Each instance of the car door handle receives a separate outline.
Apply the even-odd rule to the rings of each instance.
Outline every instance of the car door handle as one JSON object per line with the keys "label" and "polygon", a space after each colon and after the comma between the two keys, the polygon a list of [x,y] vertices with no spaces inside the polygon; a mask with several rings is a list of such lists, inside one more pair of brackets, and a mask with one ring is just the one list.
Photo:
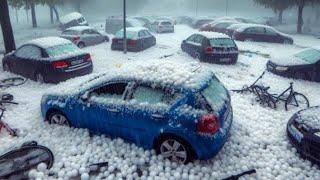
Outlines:
{"label": "car door handle", "polygon": [[165,117],[163,115],[157,114],[152,114],[152,118],[157,119],[164,119]]}
{"label": "car door handle", "polygon": [[119,109],[113,108],[108,108],[107,110],[110,112],[115,113],[119,113],[120,112]]}

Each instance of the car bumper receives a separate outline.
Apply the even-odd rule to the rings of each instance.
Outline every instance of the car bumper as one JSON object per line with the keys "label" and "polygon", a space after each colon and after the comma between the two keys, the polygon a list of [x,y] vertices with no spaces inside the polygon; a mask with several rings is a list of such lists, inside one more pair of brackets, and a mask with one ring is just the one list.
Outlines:
{"label": "car bumper", "polygon": [[284,70],[280,71],[276,69],[276,66],[269,63],[267,65],[267,70],[272,73],[280,76],[289,77],[289,75],[288,70]]}
{"label": "car bumper", "polygon": [[[117,50],[121,51],[125,48],[123,48],[123,44],[112,44],[111,47],[112,50]],[[142,50],[137,47],[139,46],[132,46],[128,45],[127,48],[128,51],[133,52],[137,52]]]}
{"label": "car bumper", "polygon": [[80,76],[86,75],[92,73],[93,69],[92,61],[91,63],[86,65],[87,66],[79,67],[78,69],[64,70],[55,70],[50,73],[47,74],[45,78],[46,82],[49,83],[57,83],[68,80],[69,79]]}
{"label": "car bumper", "polygon": [[235,64],[237,62],[238,58],[238,53],[231,53],[229,54],[219,54],[205,55],[204,57],[204,61],[211,63],[224,64]]}
{"label": "car bumper", "polygon": [[294,127],[293,122],[294,122],[294,118],[291,118],[287,126],[287,135],[290,142],[297,150],[298,153],[300,154],[305,158],[316,164],[320,165],[320,153],[319,155],[320,147],[320,143],[316,144],[310,139],[308,135],[301,132],[296,128],[292,128]]}

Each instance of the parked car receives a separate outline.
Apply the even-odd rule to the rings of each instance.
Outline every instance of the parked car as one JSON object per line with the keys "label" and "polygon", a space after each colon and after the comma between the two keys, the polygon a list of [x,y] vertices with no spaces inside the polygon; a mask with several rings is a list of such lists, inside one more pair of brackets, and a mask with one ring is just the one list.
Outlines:
{"label": "parked car", "polygon": [[68,14],[64,16],[60,17],[60,26],[59,26],[61,30],[64,30],[71,27],[76,26],[88,26],[88,22],[87,21],[82,14],[81,14],[77,12],[73,12],[73,13]]}
{"label": "parked car", "polygon": [[[146,28],[140,27],[132,27],[126,29],[127,37],[127,47],[128,51],[131,51],[136,52],[144,50],[153,46],[156,44],[156,39]],[[124,44],[123,35],[123,30],[117,32],[115,36],[112,40],[111,50],[123,50],[123,42]]]}
{"label": "parked car", "polygon": [[274,58],[276,59],[270,60],[267,64],[267,70],[275,74],[282,76],[293,78],[308,80],[313,81],[320,82],[320,47],[315,47],[313,48],[309,48],[297,53],[292,56],[281,58]]}
{"label": "parked car", "polygon": [[153,31],[159,33],[170,32],[174,32],[174,24],[170,21],[162,20],[158,20],[154,22],[151,25],[152,32]]}
{"label": "parked car", "polygon": [[197,19],[199,18],[195,19],[194,19],[192,24],[191,27],[195,29],[198,29],[202,27],[204,25],[212,22],[215,20],[212,18],[203,18]]}
{"label": "parked car", "polygon": [[181,16],[177,17],[177,24],[182,24],[191,25],[193,20],[191,17],[187,16]]}
{"label": "parked car", "polygon": [[20,47],[15,51],[6,55],[3,59],[3,70],[12,72],[42,83],[57,83],[71,78],[88,74],[92,72],[93,67],[90,54],[86,53],[82,51],[70,41],[62,38],[56,37],[44,37],[46,38],[41,38],[30,41]]}
{"label": "parked car", "polygon": [[67,30],[63,31],[60,37],[67,39],[71,41],[80,48],[84,48],[84,47],[101,43],[110,41],[109,40],[109,36],[105,35],[102,34],[92,27],[86,26],[77,26],[69,28]]}
{"label": "parked car", "polygon": [[233,24],[226,28],[225,33],[226,34],[230,37],[232,37],[235,31],[239,28],[243,27],[243,23],[239,23],[237,24]]}
{"label": "parked car", "polygon": [[252,24],[246,24],[242,26],[243,27],[237,29],[234,33],[232,37],[236,40],[243,41],[248,41],[263,42],[278,43],[289,44],[293,44],[293,40],[290,36],[279,31],[269,26]]}
{"label": "parked car", "polygon": [[154,20],[151,18],[143,16],[135,16],[137,17],[133,17],[133,19],[136,19],[142,22],[143,23],[143,27],[144,27],[150,30],[151,29],[151,25]]}
{"label": "parked car", "polygon": [[44,95],[41,101],[41,111],[44,118],[48,123],[89,129],[92,133],[106,134],[112,137],[119,137],[147,149],[154,149],[165,158],[183,163],[191,162],[194,158],[203,160],[210,159],[218,153],[228,138],[233,116],[229,93],[212,72],[200,66],[177,64],[170,62],[154,62],[143,65],[129,64],[130,68],[124,66],[120,68],[90,79],[77,85],[71,91],[55,92]]}
{"label": "parked car", "polygon": [[[119,17],[113,17],[113,16],[106,19],[105,32],[110,34],[114,34],[123,29],[123,18]],[[129,27],[143,27],[143,25],[139,20],[131,18],[127,18],[126,21],[126,26]]]}
{"label": "parked car", "polygon": [[211,32],[201,32],[194,34],[189,37],[183,41],[181,47],[182,51],[186,52],[193,57],[201,60],[199,61],[222,64],[235,64],[237,61],[239,52],[238,51],[238,47],[232,39],[226,35],[221,33]]}
{"label": "parked car", "polygon": [[235,21],[219,21],[221,22],[210,23],[205,25],[200,28],[200,31],[209,31],[216,32],[225,33],[228,27],[235,24],[239,24],[239,22]]}
{"label": "parked car", "polygon": [[287,134],[289,139],[291,143],[303,157],[308,159],[316,164],[320,165],[320,156],[319,152],[320,148],[320,106],[315,106],[317,107],[312,107],[298,112],[291,117],[288,123],[287,128]]}

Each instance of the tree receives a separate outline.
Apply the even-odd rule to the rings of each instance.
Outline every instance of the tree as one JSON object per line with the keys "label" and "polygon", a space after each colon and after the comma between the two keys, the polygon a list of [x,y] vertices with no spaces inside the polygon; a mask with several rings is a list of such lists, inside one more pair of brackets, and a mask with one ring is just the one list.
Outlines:
{"label": "tree", "polygon": [[303,11],[305,7],[305,6],[309,5],[313,5],[318,3],[319,5],[320,1],[318,0],[291,0],[293,1],[293,5],[296,5],[298,8],[298,16],[297,27],[297,31],[298,33],[302,33],[302,29],[304,21],[303,20]]}
{"label": "tree", "polygon": [[38,0],[8,0],[10,5],[11,6],[17,9],[24,8],[27,10],[31,9],[32,23],[32,25],[35,29],[37,26],[37,20],[36,16],[35,7],[38,2]]}
{"label": "tree", "polygon": [[57,9],[56,6],[59,5],[63,4],[65,2],[62,0],[37,0],[37,2],[43,5],[48,5],[50,12],[50,20],[52,24],[54,23],[54,19],[53,14],[55,14],[57,22],[58,20],[59,22],[59,14]]}
{"label": "tree", "polygon": [[0,3],[0,20],[2,31],[5,47],[6,53],[8,53],[16,49],[13,32],[10,20],[8,4],[7,0],[1,0]]}
{"label": "tree", "polygon": [[283,12],[292,5],[292,0],[254,0],[254,2],[258,4],[267,7],[265,8],[270,8],[276,13],[278,13],[278,19],[279,23],[283,24]]}

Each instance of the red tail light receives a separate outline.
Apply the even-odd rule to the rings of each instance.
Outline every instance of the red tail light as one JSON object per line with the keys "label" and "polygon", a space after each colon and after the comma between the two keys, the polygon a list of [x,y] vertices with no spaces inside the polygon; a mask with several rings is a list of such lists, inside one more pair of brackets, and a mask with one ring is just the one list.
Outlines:
{"label": "red tail light", "polygon": [[197,132],[200,133],[209,134],[213,134],[217,132],[219,130],[220,126],[217,116],[213,114],[207,114],[202,116],[197,124]]}
{"label": "red tail light", "polygon": [[92,61],[91,56],[92,55],[89,54],[85,55],[85,59],[84,57],[85,61],[89,61],[87,62]]}
{"label": "red tail light", "polygon": [[137,41],[135,40],[128,40],[128,45],[136,45]]}
{"label": "red tail light", "polygon": [[80,36],[75,36],[71,39],[74,41],[76,41],[80,39]]}
{"label": "red tail light", "polygon": [[205,54],[213,54],[214,53],[214,49],[211,47],[206,47],[205,50]]}
{"label": "red tail light", "polygon": [[56,68],[65,68],[69,66],[67,62],[68,61],[62,60],[60,61],[56,61],[52,62],[53,67]]}

